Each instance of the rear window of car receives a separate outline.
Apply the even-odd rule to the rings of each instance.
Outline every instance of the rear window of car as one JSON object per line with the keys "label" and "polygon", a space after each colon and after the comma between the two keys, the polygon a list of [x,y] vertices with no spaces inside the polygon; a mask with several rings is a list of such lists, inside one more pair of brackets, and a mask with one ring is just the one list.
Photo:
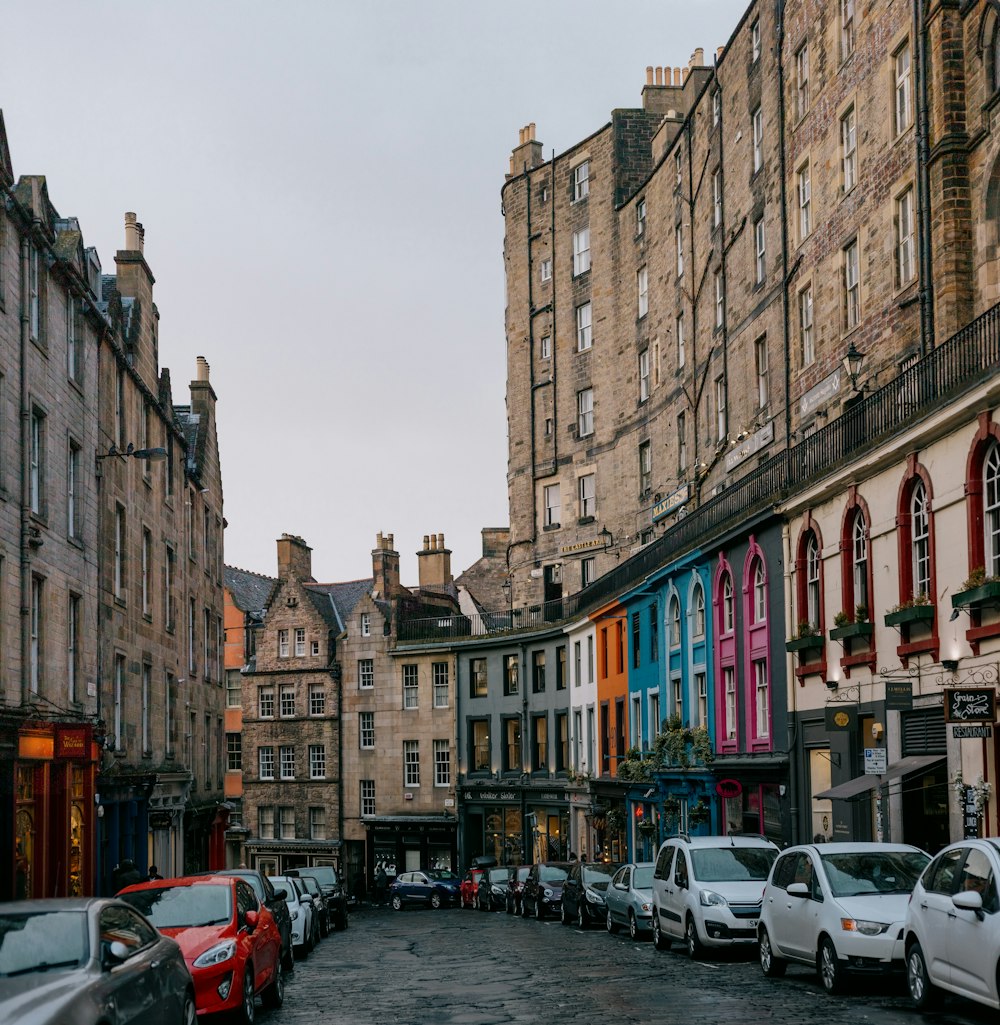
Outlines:
{"label": "rear window of car", "polygon": [[594,885],[600,888],[606,888],[610,879],[621,865],[615,864],[593,864],[581,866],[581,871],[584,884]]}
{"label": "rear window of car", "polygon": [[308,869],[299,870],[300,876],[309,876],[315,879],[323,886],[333,886],[338,884],[338,877],[335,869],[331,866],[315,866]]}
{"label": "rear window of car", "polygon": [[506,881],[508,876],[508,872],[506,868],[493,868],[495,869],[490,869],[488,874],[490,882],[499,884]]}
{"label": "rear window of car", "polygon": [[644,866],[635,868],[633,875],[632,886],[636,889],[649,889],[652,887],[653,873],[653,866]]}
{"label": "rear window of car", "polygon": [[121,899],[126,901],[142,913],[159,929],[194,927],[227,924],[232,918],[232,888],[221,884],[201,884],[147,889],[121,894]]}
{"label": "rear window of car", "polygon": [[728,846],[727,847],[696,849],[691,851],[694,876],[699,882],[733,882],[751,880],[766,880],[778,851],[766,848]]}
{"label": "rear window of car", "polygon": [[831,891],[835,897],[848,897],[872,893],[893,894],[910,893],[930,859],[925,853],[915,852],[880,852],[821,854],[820,859],[824,867]]}
{"label": "rear window of car", "polygon": [[453,882],[458,880],[458,875],[448,870],[439,869],[435,870],[429,870],[427,874],[432,880],[439,881],[449,881]]}
{"label": "rear window of car", "polygon": [[89,956],[87,917],[83,911],[54,911],[10,914],[0,914],[0,975],[11,976],[58,968],[75,968]]}
{"label": "rear window of car", "polygon": [[567,876],[567,869],[558,866],[544,865],[540,867],[539,877],[542,881],[553,882],[564,881]]}

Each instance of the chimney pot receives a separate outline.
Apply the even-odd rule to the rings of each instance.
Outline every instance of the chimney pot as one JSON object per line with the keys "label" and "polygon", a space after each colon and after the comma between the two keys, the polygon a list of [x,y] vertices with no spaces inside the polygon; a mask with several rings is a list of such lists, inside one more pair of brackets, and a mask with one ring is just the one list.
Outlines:
{"label": "chimney pot", "polygon": [[660,67],[656,67],[655,72],[655,83],[658,87],[663,84],[663,69]]}
{"label": "chimney pot", "polygon": [[686,83],[686,80],[690,71],[690,67],[685,67],[682,71],[682,84]]}
{"label": "chimney pot", "polygon": [[141,227],[137,221],[137,217],[135,212],[126,212],[125,217],[125,242],[124,247],[126,251],[135,252],[143,252],[143,235]]}
{"label": "chimney pot", "polygon": [[654,81],[653,76],[654,72],[653,70],[653,66],[647,66],[646,71],[646,85],[652,85]]}
{"label": "chimney pot", "polygon": [[718,61],[722,57],[724,50],[724,46],[718,46],[716,53],[716,58]]}
{"label": "chimney pot", "polygon": [[675,67],[673,73],[673,82],[674,86],[680,87],[683,83],[683,78],[681,69],[679,67]]}
{"label": "chimney pot", "polygon": [[704,66],[704,48],[700,47],[695,49],[693,57],[693,62],[695,66]]}
{"label": "chimney pot", "polygon": [[197,366],[196,377],[196,381],[208,383],[209,379],[210,366],[206,359],[202,356],[198,356],[196,362]]}
{"label": "chimney pot", "polygon": [[529,139],[534,141],[536,132],[536,125],[533,121],[529,125]]}

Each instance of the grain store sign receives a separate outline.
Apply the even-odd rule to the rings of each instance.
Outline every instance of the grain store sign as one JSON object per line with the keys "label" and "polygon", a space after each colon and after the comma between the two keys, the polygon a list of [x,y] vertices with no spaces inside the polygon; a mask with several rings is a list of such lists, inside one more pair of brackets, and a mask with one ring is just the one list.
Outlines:
{"label": "grain store sign", "polygon": [[944,707],[946,723],[968,724],[973,723],[994,723],[996,719],[996,688],[953,688],[945,690]]}

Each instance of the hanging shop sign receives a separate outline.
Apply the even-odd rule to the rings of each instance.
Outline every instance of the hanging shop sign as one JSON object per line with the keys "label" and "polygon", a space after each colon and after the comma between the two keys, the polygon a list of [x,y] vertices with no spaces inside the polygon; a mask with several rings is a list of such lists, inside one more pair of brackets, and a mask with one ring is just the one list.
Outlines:
{"label": "hanging shop sign", "polygon": [[981,724],[977,725],[952,725],[952,734],[955,739],[990,739],[992,736],[992,726],[988,724]]}
{"label": "hanging shop sign", "polygon": [[944,693],[944,717],[946,723],[992,723],[996,721],[996,688],[947,688]]}
{"label": "hanging shop sign", "polygon": [[742,793],[742,785],[739,781],[732,779],[722,779],[717,782],[715,789],[717,794],[724,799],[729,799],[737,797]]}
{"label": "hanging shop sign", "polygon": [[892,711],[908,711],[912,709],[912,680],[885,680],[885,709]]}
{"label": "hanging shop sign", "polygon": [[652,521],[656,522],[673,512],[688,501],[690,496],[690,485],[686,484],[669,494],[660,501],[653,505],[651,512]]}
{"label": "hanging shop sign", "polygon": [[852,731],[856,726],[857,712],[857,706],[853,705],[827,705],[825,712],[825,724],[827,731],[836,732]]}

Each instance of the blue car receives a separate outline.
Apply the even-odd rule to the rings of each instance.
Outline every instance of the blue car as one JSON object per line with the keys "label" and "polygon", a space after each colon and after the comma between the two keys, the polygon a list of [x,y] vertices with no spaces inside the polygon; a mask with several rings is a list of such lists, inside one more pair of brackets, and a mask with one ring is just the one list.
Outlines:
{"label": "blue car", "polygon": [[395,878],[389,889],[390,902],[393,909],[398,911],[403,909],[407,904],[423,904],[435,909],[451,904],[456,904],[460,899],[460,878],[450,870],[435,870],[404,872]]}

